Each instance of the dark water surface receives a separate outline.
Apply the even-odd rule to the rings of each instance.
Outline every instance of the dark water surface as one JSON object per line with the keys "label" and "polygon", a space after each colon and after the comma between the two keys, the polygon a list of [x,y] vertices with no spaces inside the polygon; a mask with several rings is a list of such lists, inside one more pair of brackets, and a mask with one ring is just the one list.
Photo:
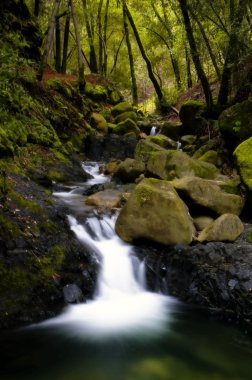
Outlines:
{"label": "dark water surface", "polygon": [[21,379],[36,380],[160,380],[252,380],[252,337],[242,328],[209,320],[201,316],[198,312],[185,310],[174,313],[173,317],[162,332],[150,336],[142,330],[138,333],[101,337],[88,334],[82,336],[67,334],[63,326],[38,327],[18,330],[1,334],[0,343],[0,380],[17,380]]}

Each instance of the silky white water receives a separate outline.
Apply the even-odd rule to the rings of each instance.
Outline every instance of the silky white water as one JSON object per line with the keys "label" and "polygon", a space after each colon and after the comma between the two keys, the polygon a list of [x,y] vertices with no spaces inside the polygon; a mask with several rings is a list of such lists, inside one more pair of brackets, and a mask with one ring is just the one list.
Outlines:
{"label": "silky white water", "polygon": [[[134,255],[134,251],[132,246],[123,242],[116,234],[114,230],[117,215],[100,217],[94,216],[87,218],[84,224],[80,224],[74,216],[68,215],[69,226],[81,243],[87,247],[92,254],[96,255],[100,263],[100,267],[94,300],[81,304],[68,306],[62,315],[42,323],[44,326],[53,325],[63,326],[69,332],[78,336],[101,337],[117,334],[156,334],[164,329],[176,304],[173,298],[154,293],[148,292],[145,286],[144,263],[140,263],[139,259]],[[100,175],[92,166],[93,183],[99,183]]]}

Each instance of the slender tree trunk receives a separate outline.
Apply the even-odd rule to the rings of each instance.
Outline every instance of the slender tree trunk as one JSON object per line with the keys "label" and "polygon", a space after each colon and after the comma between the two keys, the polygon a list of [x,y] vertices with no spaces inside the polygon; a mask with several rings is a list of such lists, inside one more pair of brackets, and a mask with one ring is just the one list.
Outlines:
{"label": "slender tree trunk", "polygon": [[102,72],[106,77],[107,73],[107,57],[108,59],[107,50],[107,34],[108,20],[108,16],[110,0],[106,0],[105,11],[104,19],[103,36],[103,50],[104,48],[103,57],[103,61]]}
{"label": "slender tree trunk", "polygon": [[231,27],[230,37],[228,46],[225,60],[223,69],[222,76],[218,98],[218,106],[221,108],[225,108],[227,105],[231,79],[232,73],[232,69],[237,63],[239,55],[239,40],[238,36],[241,25],[247,10],[247,6],[248,0],[240,0],[238,7],[235,13]]}
{"label": "slender tree trunk", "polygon": [[91,24],[90,24],[88,16],[87,2],[86,0],[82,0],[84,13],[84,16],[86,27],[88,37],[90,52],[90,61],[89,59],[91,71],[93,73],[98,73],[98,69],[97,62],[96,54],[95,50],[93,37]]}
{"label": "slender tree trunk", "polygon": [[53,40],[53,33],[54,33],[56,17],[58,13],[61,0],[55,0],[54,5],[53,11],[50,19],[48,31],[46,40],[45,49],[43,53],[39,67],[37,74],[37,78],[40,82],[43,78],[43,74],[45,66],[47,62],[48,58],[51,48]]}
{"label": "slender tree trunk", "polygon": [[196,22],[198,26],[203,38],[208,51],[210,57],[216,73],[218,79],[220,80],[221,78],[221,74],[213,51],[202,24],[199,19],[195,12],[190,8],[190,12],[192,16]]}
{"label": "slender tree trunk", "polygon": [[150,60],[148,58],[144,48],[139,34],[131,14],[127,6],[128,5],[125,5],[126,13],[127,13],[127,17],[133,30],[139,49],[147,67],[149,77],[153,85],[156,92],[158,98],[160,102],[163,100],[163,94],[160,86],[153,72]]}
{"label": "slender tree trunk", "polygon": [[35,0],[34,3],[34,16],[37,17],[39,16],[40,8],[40,0]]}
{"label": "slender tree trunk", "polygon": [[70,30],[70,9],[69,0],[68,2],[68,6],[69,10],[66,16],[66,18],[64,32],[63,51],[61,69],[61,73],[65,74],[66,72],[67,64],[68,50],[68,46]]}
{"label": "slender tree trunk", "polygon": [[114,56],[114,62],[112,67],[110,71],[110,74],[112,74],[112,73],[116,67],[117,62],[119,53],[124,39],[125,37],[125,33],[123,33],[123,36],[119,44],[116,52]]}
{"label": "slender tree trunk", "polygon": [[180,71],[179,67],[178,62],[173,52],[174,42],[174,37],[170,28],[167,15],[165,8],[165,4],[163,0],[162,1],[162,5],[164,17],[164,21],[162,18],[153,2],[153,0],[151,4],[155,14],[158,19],[162,25],[163,25],[167,32],[169,39],[169,44],[166,43],[166,46],[169,46],[168,49],[170,56],[171,61],[175,77],[177,87],[180,89],[181,87],[181,82]]}
{"label": "slender tree trunk", "polygon": [[191,63],[190,56],[187,46],[185,46],[185,53],[186,61],[187,77],[187,85],[188,89],[192,87],[193,85],[191,69]]}
{"label": "slender tree trunk", "polygon": [[189,17],[187,0],[179,0],[180,7],[183,17],[188,40],[190,47],[192,57],[195,67],[197,73],[202,85],[206,101],[208,112],[211,113],[213,109],[213,100],[210,87],[207,78],[200,60],[199,55],[194,37],[190,19]]}
{"label": "slender tree trunk", "polygon": [[99,1],[98,12],[98,17],[97,15],[98,23],[98,29],[99,47],[99,73],[103,72],[102,71],[103,59],[103,47],[102,30],[102,12],[103,0],[101,0]]}
{"label": "slender tree trunk", "polygon": [[137,84],[134,66],[134,59],[132,51],[129,33],[128,25],[127,21],[126,8],[125,0],[123,0],[123,16],[124,30],[126,39],[126,43],[127,47],[129,60],[130,66],[131,77],[132,85],[132,95],[133,105],[137,106],[138,104],[138,97]]}
{"label": "slender tree trunk", "polygon": [[61,70],[61,34],[60,23],[60,19],[57,15],[56,17],[55,24],[55,68],[57,72],[60,72]]}
{"label": "slender tree trunk", "polygon": [[79,89],[80,93],[83,93],[85,89],[86,81],[85,83],[84,70],[84,65],[82,57],[82,52],[80,40],[80,36],[79,35],[77,21],[75,15],[74,9],[73,0],[69,0],[69,5],[70,3],[72,17],[74,26],[75,34],[77,45],[78,59],[79,79]]}

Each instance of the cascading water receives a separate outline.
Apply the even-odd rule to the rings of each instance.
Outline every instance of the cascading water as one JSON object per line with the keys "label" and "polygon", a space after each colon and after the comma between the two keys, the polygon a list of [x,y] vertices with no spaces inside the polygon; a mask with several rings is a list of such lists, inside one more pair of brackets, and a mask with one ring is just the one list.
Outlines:
{"label": "cascading water", "polygon": [[[160,332],[166,326],[176,302],[173,298],[146,291],[145,286],[144,266],[134,255],[133,247],[125,243],[115,234],[114,227],[117,215],[99,217],[93,216],[87,219],[84,225],[80,224],[74,216],[68,216],[70,227],[77,237],[90,251],[101,259],[101,267],[97,283],[97,287],[94,300],[84,304],[68,306],[63,314],[56,318],[43,322],[43,326],[62,325],[70,332],[85,336],[94,337],[115,334],[134,334],[138,332],[150,334]],[[90,166],[93,177],[92,184],[99,183],[101,179],[96,167]],[[85,170],[89,169],[88,165],[84,165]]]}
{"label": "cascading water", "polygon": [[154,126],[151,128],[150,135],[151,136],[155,136],[157,133],[157,128],[158,127]]}

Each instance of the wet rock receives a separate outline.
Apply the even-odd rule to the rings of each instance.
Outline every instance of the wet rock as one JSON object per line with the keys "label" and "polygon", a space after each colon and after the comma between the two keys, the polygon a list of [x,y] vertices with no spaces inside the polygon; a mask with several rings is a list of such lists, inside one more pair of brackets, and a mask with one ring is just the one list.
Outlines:
{"label": "wet rock", "polygon": [[138,140],[134,137],[121,136],[113,134],[108,135],[110,136],[93,136],[86,140],[86,146],[85,151],[89,159],[96,161],[108,161],[113,158],[122,160],[128,157],[133,158],[135,149]]}
{"label": "wet rock", "polygon": [[80,288],[75,284],[67,284],[63,289],[63,294],[65,303],[80,303],[82,300],[83,302],[83,294]]}
{"label": "wet rock", "polygon": [[120,206],[121,201],[122,197],[122,193],[119,191],[111,189],[101,191],[90,196],[86,199],[86,204],[98,207],[103,207],[111,209],[112,208],[116,208]]}
{"label": "wet rock", "polygon": [[145,164],[140,161],[134,159],[128,158],[127,159],[121,162],[118,166],[115,172],[113,177],[120,180],[125,183],[132,182],[134,182],[141,174],[145,172]]}

